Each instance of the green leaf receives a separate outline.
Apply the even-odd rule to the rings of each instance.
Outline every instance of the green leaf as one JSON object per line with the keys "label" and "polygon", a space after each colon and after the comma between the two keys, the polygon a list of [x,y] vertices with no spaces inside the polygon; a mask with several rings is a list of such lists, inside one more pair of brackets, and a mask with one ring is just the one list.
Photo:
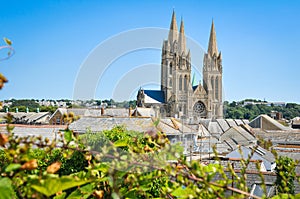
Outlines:
{"label": "green leaf", "polygon": [[0,178],[0,199],[13,198],[15,194],[11,184],[11,180],[9,178],[5,177],[6,178]]}
{"label": "green leaf", "polygon": [[179,197],[179,198],[183,197],[187,197],[189,194],[193,194],[193,190],[192,190],[189,188],[181,186],[182,187],[179,187],[172,192],[172,195],[175,196]]}
{"label": "green leaf", "polygon": [[84,186],[77,189],[70,194],[67,198],[68,199],[86,199],[90,196],[91,196],[94,190],[94,186],[92,184],[88,184]]}
{"label": "green leaf", "polygon": [[55,199],[65,199],[66,195],[66,192],[62,192],[64,193],[57,195],[54,197],[52,198]]}
{"label": "green leaf", "polygon": [[32,185],[32,188],[48,197],[58,192],[66,190],[70,188],[82,185],[87,183],[91,181],[92,180],[77,180],[76,178],[68,176],[63,176],[59,178],[49,178],[44,180],[41,184],[37,185]]}
{"label": "green leaf", "polygon": [[109,165],[108,165],[105,163],[101,163],[100,165],[96,167],[96,169],[104,173],[107,173],[109,169]]}
{"label": "green leaf", "polygon": [[114,146],[117,147],[121,147],[128,146],[128,144],[127,140],[122,139],[124,140],[122,140],[121,138],[119,141],[118,139],[115,143],[114,141]]}
{"label": "green leaf", "polygon": [[13,163],[9,165],[8,165],[5,170],[5,172],[9,172],[19,169],[21,166],[21,164],[17,164]]}
{"label": "green leaf", "polygon": [[73,136],[73,132],[69,130],[65,130],[67,131],[64,131],[64,138],[67,143],[71,142],[73,137],[71,136]]}
{"label": "green leaf", "polygon": [[6,44],[10,46],[12,45],[12,43],[10,39],[4,37],[3,39]]}

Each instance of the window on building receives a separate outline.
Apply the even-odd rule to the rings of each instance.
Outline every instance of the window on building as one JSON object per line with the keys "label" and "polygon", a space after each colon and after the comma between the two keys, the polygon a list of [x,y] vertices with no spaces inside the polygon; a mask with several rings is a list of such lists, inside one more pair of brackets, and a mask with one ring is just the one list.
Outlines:
{"label": "window on building", "polygon": [[218,77],[216,77],[215,82],[215,98],[218,99],[219,97],[219,84]]}
{"label": "window on building", "polygon": [[169,86],[172,87],[172,79],[170,78],[169,82]]}
{"label": "window on building", "polygon": [[184,77],[184,90],[187,90],[188,79],[186,74]]}
{"label": "window on building", "polygon": [[179,81],[179,90],[182,90],[182,76],[180,74]]}
{"label": "window on building", "polygon": [[211,88],[213,92],[212,93],[212,97],[214,100],[214,95],[215,93],[214,92],[215,88],[214,83],[214,79],[215,78],[211,77]]}
{"label": "window on building", "polygon": [[172,63],[170,63],[169,72],[170,75],[172,75]]}
{"label": "window on building", "polygon": [[186,104],[184,104],[183,107],[183,113],[186,114],[187,114],[186,111]]}

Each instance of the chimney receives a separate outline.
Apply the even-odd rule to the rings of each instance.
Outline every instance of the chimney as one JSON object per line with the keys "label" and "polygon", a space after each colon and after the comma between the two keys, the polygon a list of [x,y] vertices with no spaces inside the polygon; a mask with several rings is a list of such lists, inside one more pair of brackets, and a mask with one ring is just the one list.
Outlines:
{"label": "chimney", "polygon": [[104,107],[101,107],[101,116],[104,115]]}
{"label": "chimney", "polygon": [[18,113],[18,108],[16,108],[15,112]]}
{"label": "chimney", "polygon": [[38,114],[40,111],[38,107],[36,111]]}
{"label": "chimney", "polygon": [[131,110],[132,110],[131,106],[129,106],[129,117],[131,117]]}
{"label": "chimney", "polygon": [[26,108],[26,113],[28,113],[29,112],[29,108],[27,106]]}

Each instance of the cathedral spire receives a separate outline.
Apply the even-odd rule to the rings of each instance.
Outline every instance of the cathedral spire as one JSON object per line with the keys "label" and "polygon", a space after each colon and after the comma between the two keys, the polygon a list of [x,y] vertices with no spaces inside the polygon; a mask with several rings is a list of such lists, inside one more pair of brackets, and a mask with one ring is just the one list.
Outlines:
{"label": "cathedral spire", "polygon": [[213,20],[212,22],[210,36],[208,48],[208,53],[211,57],[212,56],[215,54],[217,57],[218,55],[217,42],[216,38],[216,34]]}
{"label": "cathedral spire", "polygon": [[168,38],[171,44],[171,42],[173,42],[179,38],[177,38],[178,34],[178,31],[176,19],[175,11],[173,10],[172,18],[170,26],[169,36]]}
{"label": "cathedral spire", "polygon": [[185,55],[186,47],[186,42],[184,30],[184,23],[182,18],[181,20],[180,30],[179,37],[179,52],[182,53],[182,51]]}

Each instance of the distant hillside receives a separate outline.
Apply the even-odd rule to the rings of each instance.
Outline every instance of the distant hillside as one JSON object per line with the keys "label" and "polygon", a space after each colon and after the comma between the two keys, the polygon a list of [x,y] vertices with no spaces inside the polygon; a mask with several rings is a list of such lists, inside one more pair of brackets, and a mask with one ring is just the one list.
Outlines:
{"label": "distant hillside", "polygon": [[250,120],[261,114],[266,114],[271,115],[271,111],[276,111],[281,113],[284,119],[291,119],[295,117],[299,117],[300,115],[300,104],[292,103],[272,103],[265,101],[255,100],[251,99],[247,99],[240,102],[234,102],[236,101],[231,102],[225,101],[224,104],[224,114],[225,118],[242,119],[248,119]]}

